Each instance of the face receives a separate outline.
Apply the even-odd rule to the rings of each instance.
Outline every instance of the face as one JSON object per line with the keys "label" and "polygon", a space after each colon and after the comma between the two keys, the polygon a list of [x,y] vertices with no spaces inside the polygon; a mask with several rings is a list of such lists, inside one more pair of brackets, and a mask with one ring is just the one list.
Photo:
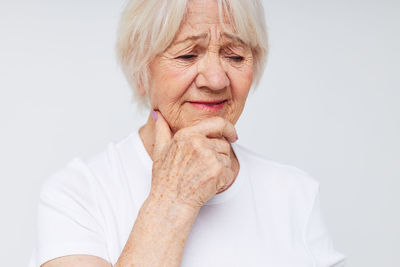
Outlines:
{"label": "face", "polygon": [[162,53],[153,60],[150,65],[151,84],[148,92],[152,108],[160,111],[170,125],[171,130],[175,132],[182,128],[190,126],[203,119],[214,116],[220,116],[235,124],[243,110],[253,78],[253,59],[251,49],[235,36],[232,28],[228,23],[225,32],[219,22],[219,17],[217,4],[215,0],[190,0],[187,15],[174,39],[173,43]]}

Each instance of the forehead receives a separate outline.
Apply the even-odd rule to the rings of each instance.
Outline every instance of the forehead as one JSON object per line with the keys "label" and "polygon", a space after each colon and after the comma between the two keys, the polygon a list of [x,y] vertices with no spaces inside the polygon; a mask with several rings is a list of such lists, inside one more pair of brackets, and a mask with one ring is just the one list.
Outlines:
{"label": "forehead", "polygon": [[213,37],[219,39],[228,39],[235,42],[242,42],[240,38],[236,34],[227,14],[223,14],[222,18],[223,22],[222,26],[220,22],[221,22],[217,1],[213,0],[191,0],[188,4],[188,8],[181,25],[174,39],[174,43],[181,42],[187,39],[194,40],[209,39]]}
{"label": "forehead", "polygon": [[[187,11],[183,22],[193,26],[204,23],[213,24],[219,24],[220,20],[219,8],[216,0],[191,0],[188,2]],[[223,20],[225,24],[229,24],[228,14],[223,13]]]}

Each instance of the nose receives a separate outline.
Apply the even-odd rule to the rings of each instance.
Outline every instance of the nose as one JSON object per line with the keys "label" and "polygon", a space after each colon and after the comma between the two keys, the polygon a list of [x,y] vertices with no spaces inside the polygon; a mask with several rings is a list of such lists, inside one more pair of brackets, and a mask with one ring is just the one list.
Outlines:
{"label": "nose", "polygon": [[222,90],[230,85],[230,81],[227,75],[226,71],[221,64],[220,59],[217,53],[209,53],[199,62],[198,69],[198,74],[196,78],[195,83],[198,88],[207,88],[213,90]]}

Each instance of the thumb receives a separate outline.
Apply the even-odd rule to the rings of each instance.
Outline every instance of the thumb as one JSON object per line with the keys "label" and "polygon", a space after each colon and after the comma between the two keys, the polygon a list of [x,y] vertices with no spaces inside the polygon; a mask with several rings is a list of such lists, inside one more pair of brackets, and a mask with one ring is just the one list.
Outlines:
{"label": "thumb", "polygon": [[167,122],[159,111],[152,110],[152,116],[155,121],[155,139],[153,151],[153,158],[156,159],[160,158],[162,151],[166,144],[170,141],[172,137],[172,133],[169,126]]}

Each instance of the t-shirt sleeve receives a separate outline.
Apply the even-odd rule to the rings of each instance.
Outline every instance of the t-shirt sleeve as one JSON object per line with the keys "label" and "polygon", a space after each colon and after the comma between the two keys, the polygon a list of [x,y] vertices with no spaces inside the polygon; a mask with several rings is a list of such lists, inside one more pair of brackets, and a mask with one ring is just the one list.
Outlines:
{"label": "t-shirt sleeve", "polygon": [[325,224],[322,214],[320,205],[320,201],[319,186],[317,186],[316,195],[315,193],[314,202],[308,220],[306,227],[305,236],[305,242],[306,246],[309,251],[314,262],[314,266],[319,267],[341,267],[345,266],[346,260],[346,256],[340,253],[334,249],[332,241],[328,230]]}
{"label": "t-shirt sleeve", "polygon": [[108,260],[103,227],[100,222],[100,215],[97,206],[93,178],[85,167],[84,163],[80,160],[76,158],[65,167],[51,176],[42,184],[39,201],[37,221],[36,265],[38,266],[50,260],[63,256],[77,254],[84,254],[96,256]]}

